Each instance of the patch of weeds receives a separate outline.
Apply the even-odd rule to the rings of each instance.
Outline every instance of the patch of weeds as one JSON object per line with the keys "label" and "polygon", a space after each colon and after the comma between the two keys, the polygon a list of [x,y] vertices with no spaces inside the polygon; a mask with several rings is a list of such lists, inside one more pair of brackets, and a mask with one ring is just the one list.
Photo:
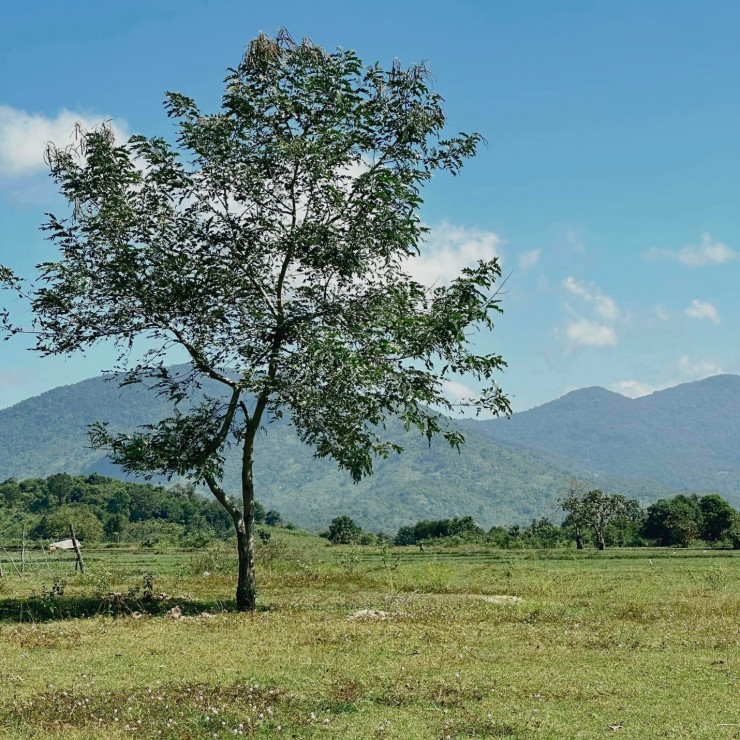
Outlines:
{"label": "patch of weeds", "polygon": [[0,704],[0,726],[30,725],[42,733],[58,733],[76,730],[90,736],[104,737],[114,730],[135,732],[141,736],[171,738],[268,734],[281,731],[283,725],[311,724],[316,716],[298,711],[293,695],[281,689],[240,683],[229,686],[211,686],[188,682],[160,685],[127,693],[117,692],[92,692],[89,687],[50,691],[21,699],[8,700]]}
{"label": "patch of weeds", "polygon": [[388,543],[384,542],[382,546],[379,548],[379,552],[384,571],[391,573],[397,571],[400,565],[402,557],[401,553],[394,553]]}
{"label": "patch of weeds", "polygon": [[41,598],[44,599],[55,598],[64,596],[67,584],[66,580],[56,578],[51,587],[47,587],[45,583],[42,583],[40,591],[41,591]]}
{"label": "patch of weeds", "polygon": [[518,726],[498,721],[490,712],[486,717],[479,717],[474,714],[466,714],[461,717],[445,717],[440,731],[435,737],[444,740],[448,738],[487,738],[526,737],[531,736],[531,729],[525,726]]}
{"label": "patch of weeds", "polygon": [[710,568],[703,576],[703,588],[707,591],[712,591],[725,590],[729,582],[729,576],[727,570],[723,567],[719,566],[713,562]]}
{"label": "patch of weeds", "polygon": [[357,548],[352,548],[341,555],[338,561],[344,573],[349,576],[353,574],[360,562],[359,552],[358,552]]}
{"label": "patch of weeds", "polygon": [[205,573],[209,574],[214,573],[221,575],[228,573],[233,573],[237,564],[236,552],[233,548],[221,546],[205,548],[191,555],[188,565],[188,569],[193,576],[201,576]]}
{"label": "patch of weeds", "polygon": [[272,568],[278,563],[288,559],[290,548],[285,541],[276,539],[263,544],[258,553],[258,565],[268,569]]}
{"label": "patch of weeds", "polygon": [[444,593],[448,591],[453,578],[453,572],[451,568],[445,564],[439,562],[431,561],[426,564],[424,570],[424,578],[425,582],[422,586],[421,590],[433,593]]}

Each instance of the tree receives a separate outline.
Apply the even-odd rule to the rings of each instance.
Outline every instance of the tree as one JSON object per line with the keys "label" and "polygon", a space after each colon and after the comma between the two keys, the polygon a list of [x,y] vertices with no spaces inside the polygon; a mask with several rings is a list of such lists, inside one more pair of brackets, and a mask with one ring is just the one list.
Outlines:
{"label": "tree", "polygon": [[687,548],[691,541],[699,537],[703,526],[703,517],[698,495],[688,496],[680,494],[671,499],[661,499],[647,507],[647,514],[643,527],[643,535],[649,539],[655,540],[664,546],[680,545]]}
{"label": "tree", "polygon": [[[501,310],[494,286],[501,273],[498,260],[481,261],[447,284],[424,286],[408,275],[427,230],[418,217],[422,187],[438,170],[456,174],[482,141],[479,134],[442,135],[445,121],[441,97],[432,88],[425,66],[364,66],[353,51],[329,52],[307,40],[297,43],[283,31],[274,39],[261,35],[252,41],[238,67],[229,71],[219,113],[203,114],[191,97],[168,92],[165,108],[178,121],[176,147],[161,138],[134,137],[118,145],[109,126],[80,132],[76,147],[47,149],[51,173],[72,208],[66,219],[50,215],[44,227],[61,252],[60,260],[41,264],[38,282],[26,284],[6,268],[0,268],[0,282],[29,299],[35,320],[35,349],[43,354],[71,354],[110,340],[120,349],[121,383],[143,383],[172,401],[172,414],[131,435],[112,434],[102,422],[93,426],[90,439],[126,471],[146,475],[183,476],[206,485],[228,513],[236,530],[239,565],[237,604],[243,611],[255,607],[253,454],[257,432],[269,421],[288,413],[298,435],[320,457],[330,456],[357,481],[372,472],[373,460],[402,450],[385,436],[383,420],[392,415],[430,439],[439,433],[455,448],[464,441],[460,432],[445,426],[440,411],[454,408],[442,391],[445,380],[465,375],[484,386],[480,396],[464,400],[474,410],[509,414],[510,406],[493,376],[506,365],[499,354],[475,354],[468,341],[473,331],[493,328],[493,316]],[[241,492],[234,499],[221,487],[225,449],[237,444],[242,458]],[[190,355],[191,371],[175,375],[165,367],[173,347]],[[225,394],[197,396],[204,378],[219,384]],[[0,315],[8,332],[20,332],[5,309]]]}
{"label": "tree", "polygon": [[93,543],[101,540],[104,533],[103,525],[90,508],[84,504],[63,505],[64,506],[51,510],[42,517],[37,535],[49,539],[62,539],[68,537],[70,524],[73,524],[76,538],[85,543]]}
{"label": "tree", "polygon": [[334,518],[330,523],[328,533],[328,539],[334,544],[352,544],[358,542],[362,533],[361,527],[355,523],[353,519],[348,516],[345,515]]}
{"label": "tree", "polygon": [[582,549],[582,527],[588,527],[593,531],[599,551],[605,549],[604,531],[610,523],[626,516],[629,502],[620,494],[605,494],[597,488],[581,494],[575,481],[569,484],[569,494],[561,500],[561,506],[569,513],[571,521],[576,528],[577,543],[578,549]]}
{"label": "tree", "polygon": [[701,536],[705,540],[713,542],[722,540],[731,528],[736,518],[736,512],[730,504],[717,494],[708,494],[700,498],[699,505],[702,516]]}
{"label": "tree", "polygon": [[568,512],[563,526],[573,526],[575,532],[576,544],[578,550],[583,549],[583,530],[587,525],[587,521],[584,500],[586,489],[585,485],[580,481],[576,479],[570,479],[567,484],[567,489],[565,494],[559,500],[564,511]]}
{"label": "tree", "polygon": [[264,523],[269,526],[280,527],[283,525],[282,515],[276,510],[273,509],[266,512],[264,519]]}

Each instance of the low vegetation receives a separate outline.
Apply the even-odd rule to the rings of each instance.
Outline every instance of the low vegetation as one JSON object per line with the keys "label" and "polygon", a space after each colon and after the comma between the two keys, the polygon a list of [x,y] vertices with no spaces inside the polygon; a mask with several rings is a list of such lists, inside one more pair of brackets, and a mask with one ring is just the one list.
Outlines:
{"label": "low vegetation", "polygon": [[617,732],[635,738],[733,738],[740,729],[736,674],[740,658],[740,558],[734,552],[691,549],[606,549],[502,550],[471,543],[445,548],[440,541],[422,553],[417,547],[339,545],[295,530],[268,528],[271,538],[259,546],[260,609],[248,615],[234,611],[235,558],[226,543],[194,550],[124,547],[86,551],[86,574],[75,573],[70,553],[47,559],[38,551],[29,555],[24,579],[8,573],[0,582],[0,738],[111,738],[316,737],[425,739],[434,738],[598,738]]}

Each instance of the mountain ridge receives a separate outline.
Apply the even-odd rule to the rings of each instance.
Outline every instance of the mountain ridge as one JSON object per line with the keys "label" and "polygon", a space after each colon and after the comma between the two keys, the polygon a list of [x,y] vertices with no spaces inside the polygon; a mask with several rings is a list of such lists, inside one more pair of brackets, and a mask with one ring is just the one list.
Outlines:
{"label": "mountain ridge", "polygon": [[[468,430],[460,456],[441,439],[429,445],[423,436],[403,432],[400,423],[391,423],[392,436],[407,449],[403,454],[375,462],[375,474],[356,485],[332,461],[314,459],[312,450],[300,442],[285,418],[270,425],[267,433],[258,436],[255,467],[259,499],[269,508],[276,508],[297,524],[315,529],[325,526],[332,517],[347,512],[366,529],[396,530],[400,526],[422,519],[474,515],[482,525],[526,523],[533,518],[560,516],[557,498],[569,477],[577,475],[606,490],[619,491],[646,502],[673,492],[659,483],[616,477],[606,478],[584,465],[510,443],[495,441]],[[74,475],[95,473],[125,477],[100,451],[90,449],[85,426],[95,421],[108,421],[111,431],[129,431],[171,413],[170,401],[137,386],[118,387],[113,376],[97,376],[75,384],[65,385],[0,410],[0,478],[44,477],[61,471]],[[225,484],[233,491],[239,490],[239,455],[227,454]],[[205,383],[204,390],[214,394],[218,387]],[[454,426],[460,426],[459,420],[449,421]]]}
{"label": "mountain ridge", "polygon": [[715,489],[732,497],[737,504],[740,499],[740,376],[725,374],[681,384],[634,399],[597,387],[578,389],[547,403],[513,415],[510,419],[499,419],[465,422],[465,428],[494,440],[517,444],[574,461],[605,474],[654,479],[670,487]]}

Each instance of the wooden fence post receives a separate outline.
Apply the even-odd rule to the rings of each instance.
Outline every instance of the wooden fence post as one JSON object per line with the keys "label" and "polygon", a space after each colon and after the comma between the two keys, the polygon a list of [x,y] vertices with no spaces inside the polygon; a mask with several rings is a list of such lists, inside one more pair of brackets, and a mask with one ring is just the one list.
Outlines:
{"label": "wooden fence post", "polygon": [[72,523],[70,523],[70,533],[72,540],[73,546],[76,554],[77,560],[75,566],[75,571],[79,566],[80,572],[84,574],[84,565],[79,545],[76,539]]}

